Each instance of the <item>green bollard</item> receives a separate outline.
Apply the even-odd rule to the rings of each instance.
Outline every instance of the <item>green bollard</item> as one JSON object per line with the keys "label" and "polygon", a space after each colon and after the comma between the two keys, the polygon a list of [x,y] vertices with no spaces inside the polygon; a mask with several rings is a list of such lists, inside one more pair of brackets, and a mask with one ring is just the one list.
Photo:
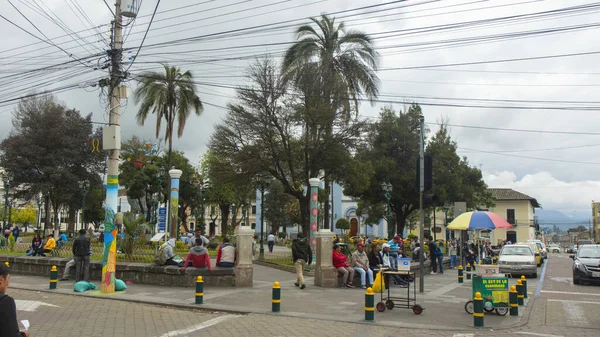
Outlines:
{"label": "green bollard", "polygon": [[477,263],[475,260],[472,266],[472,270],[475,271],[476,271],[476,267]]}
{"label": "green bollard", "polygon": [[523,274],[521,277],[521,282],[523,286],[523,294],[525,299],[529,298],[528,297],[527,281],[525,276]]}
{"label": "green bollard", "polygon": [[374,309],[375,311],[374,302],[374,293],[372,289],[373,288],[367,288],[367,290],[365,296],[365,308],[364,306],[365,314],[365,321],[369,322],[373,322],[375,321],[374,316]]}
{"label": "green bollard", "polygon": [[281,290],[279,282],[275,281],[273,286],[272,293],[272,312],[280,312],[281,298]]}
{"label": "green bollard", "polygon": [[6,267],[10,267],[9,263],[7,260],[5,263]]}
{"label": "green bollard", "polygon": [[51,270],[50,277],[49,289],[56,289],[57,287],[58,271],[56,266],[52,266]]}
{"label": "green bollard", "polygon": [[473,313],[474,321],[474,326],[477,327],[484,327],[484,308],[483,299],[480,292],[476,292],[474,299],[473,298],[474,304],[474,309]]}
{"label": "green bollard", "polygon": [[524,304],[523,286],[521,280],[517,280],[516,291],[517,289],[518,297],[518,305],[520,306],[524,305]]}
{"label": "green bollard", "polygon": [[510,286],[509,296],[510,316],[518,316],[518,293],[515,286]]}
{"label": "green bollard", "polygon": [[459,267],[458,265],[458,283],[463,283],[463,268],[461,264]]}
{"label": "green bollard", "polygon": [[203,304],[203,299],[204,295],[203,288],[203,280],[202,276],[198,276],[196,281],[195,298],[195,304]]}
{"label": "green bollard", "polygon": [[467,262],[466,268],[467,276],[467,280],[470,280],[472,276],[471,273],[471,265],[468,263]]}

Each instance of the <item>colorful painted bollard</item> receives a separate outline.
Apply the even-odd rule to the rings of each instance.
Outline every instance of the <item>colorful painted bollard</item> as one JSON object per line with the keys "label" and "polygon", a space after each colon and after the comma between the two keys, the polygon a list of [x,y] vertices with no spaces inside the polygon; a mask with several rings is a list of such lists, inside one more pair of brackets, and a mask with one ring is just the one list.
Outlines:
{"label": "colorful painted bollard", "polygon": [[467,276],[467,280],[470,280],[472,278],[471,271],[471,265],[468,263],[467,262],[466,268]]}
{"label": "colorful painted bollard", "polygon": [[374,302],[374,293],[372,289],[373,288],[367,288],[367,290],[365,294],[365,308],[364,306],[365,314],[365,321],[370,322],[374,322],[374,309],[375,311]]}
{"label": "colorful painted bollard", "polygon": [[58,271],[56,266],[52,266],[50,274],[49,289],[57,289]]}
{"label": "colorful painted bollard", "polygon": [[518,305],[520,306],[524,305],[524,299],[523,286],[521,280],[517,280],[516,291],[517,289],[518,297]]}
{"label": "colorful painted bollard", "polygon": [[280,312],[281,298],[281,290],[279,282],[275,281],[273,286],[272,293],[272,312]]}
{"label": "colorful painted bollard", "polygon": [[195,304],[203,304],[204,291],[203,290],[203,280],[202,276],[198,276],[196,281],[195,298]]}

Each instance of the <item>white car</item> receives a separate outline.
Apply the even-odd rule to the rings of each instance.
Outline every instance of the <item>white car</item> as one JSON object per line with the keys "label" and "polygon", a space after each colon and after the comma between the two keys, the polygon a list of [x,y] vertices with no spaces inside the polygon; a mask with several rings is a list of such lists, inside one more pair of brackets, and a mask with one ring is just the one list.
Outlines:
{"label": "white car", "polygon": [[497,263],[500,273],[509,273],[518,276],[525,274],[530,276],[532,278],[537,278],[537,262],[535,254],[533,251],[531,246],[536,246],[531,244],[514,244],[512,245],[505,245],[501,250]]}
{"label": "white car", "polygon": [[561,248],[558,246],[552,245],[547,247],[548,251],[552,253],[559,253],[561,252]]}

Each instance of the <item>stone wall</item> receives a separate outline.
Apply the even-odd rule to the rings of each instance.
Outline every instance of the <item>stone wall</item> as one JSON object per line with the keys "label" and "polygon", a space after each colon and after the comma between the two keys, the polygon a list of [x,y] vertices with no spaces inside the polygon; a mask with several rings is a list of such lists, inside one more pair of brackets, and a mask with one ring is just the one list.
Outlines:
{"label": "stone wall", "polygon": [[[204,286],[227,287],[232,287],[236,286],[236,281],[234,268],[223,268],[215,267],[212,274],[206,268],[200,269],[190,267],[181,272],[177,266],[158,266],[140,263],[118,263],[117,265],[116,278],[125,281],[131,281],[138,284],[144,284],[168,286],[194,286],[197,276],[202,276],[204,281]],[[0,262],[8,261],[10,265],[11,271],[15,274],[20,274],[40,276],[45,276],[49,277],[52,266],[57,266],[59,273],[59,278],[62,277],[66,263],[71,259],[47,257],[4,256],[0,254]],[[98,261],[94,261],[90,263],[90,281],[100,281],[102,264]],[[75,268],[72,268],[70,279],[74,279]]]}

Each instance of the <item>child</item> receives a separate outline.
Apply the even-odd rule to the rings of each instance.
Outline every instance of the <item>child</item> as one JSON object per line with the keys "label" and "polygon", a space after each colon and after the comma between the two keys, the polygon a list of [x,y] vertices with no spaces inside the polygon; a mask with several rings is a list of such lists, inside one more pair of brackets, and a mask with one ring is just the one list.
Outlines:
{"label": "child", "polygon": [[8,287],[10,275],[9,270],[4,264],[0,264],[0,323],[0,336],[21,337],[29,337],[29,331],[19,331],[19,330],[16,312],[16,305],[14,299],[7,295],[5,293]]}

